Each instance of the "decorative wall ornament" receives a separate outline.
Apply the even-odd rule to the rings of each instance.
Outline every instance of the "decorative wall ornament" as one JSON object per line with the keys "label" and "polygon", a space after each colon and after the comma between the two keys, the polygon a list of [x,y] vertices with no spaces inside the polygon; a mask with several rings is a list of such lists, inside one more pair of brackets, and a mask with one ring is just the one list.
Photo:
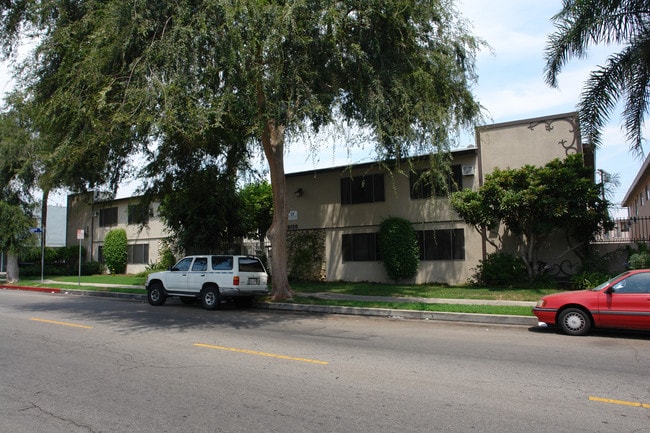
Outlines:
{"label": "decorative wall ornament", "polygon": [[548,133],[554,130],[554,124],[558,122],[565,122],[569,124],[569,128],[568,133],[571,134],[571,142],[565,139],[560,140],[557,144],[561,146],[564,150],[566,155],[575,154],[580,152],[580,147],[578,127],[574,117],[567,117],[563,118],[550,119],[532,122],[530,122],[527,128],[533,132],[538,125],[544,124],[545,129]]}

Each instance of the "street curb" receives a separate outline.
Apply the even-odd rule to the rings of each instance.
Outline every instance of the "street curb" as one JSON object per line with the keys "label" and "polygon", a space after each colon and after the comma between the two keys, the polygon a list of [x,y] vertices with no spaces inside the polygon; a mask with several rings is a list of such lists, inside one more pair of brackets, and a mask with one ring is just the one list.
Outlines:
{"label": "street curb", "polygon": [[371,308],[336,306],[313,305],[305,304],[270,303],[255,303],[254,307],[264,309],[331,314],[357,315],[403,319],[430,320],[494,324],[537,326],[537,318],[526,316],[496,315],[470,313],[438,312],[427,311],[394,309]]}
{"label": "street curb", "polygon": [[[356,315],[411,320],[431,320],[461,322],[510,325],[537,326],[537,318],[526,316],[496,315],[469,313],[439,312],[413,310],[371,308],[283,303],[271,303],[255,302],[252,307],[260,309],[329,314]],[[146,295],[140,294],[80,290],[72,289],[32,287],[0,284],[0,289],[31,291],[67,295],[105,297],[146,301]]]}

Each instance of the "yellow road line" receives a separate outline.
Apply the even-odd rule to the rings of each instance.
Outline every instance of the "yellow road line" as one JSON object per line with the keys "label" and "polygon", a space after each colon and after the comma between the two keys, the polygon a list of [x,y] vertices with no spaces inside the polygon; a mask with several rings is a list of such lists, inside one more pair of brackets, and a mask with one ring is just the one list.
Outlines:
{"label": "yellow road line", "polygon": [[80,328],[89,329],[93,329],[93,327],[91,326],[82,325],[65,322],[61,322],[57,321],[43,319],[37,318],[30,318],[30,320],[40,322],[54,324]]}
{"label": "yellow road line", "polygon": [[589,397],[589,400],[598,402],[615,404],[622,405],[637,407],[642,407],[650,410],[650,404],[638,402],[627,401],[611,399],[596,397]]}
{"label": "yellow road line", "polygon": [[197,343],[193,346],[206,348],[223,350],[247,354],[270,357],[275,358],[287,360],[318,364],[323,365],[327,365],[329,362],[311,359],[294,357],[289,356],[270,353],[256,351],[244,349],[233,348],[221,346]]}

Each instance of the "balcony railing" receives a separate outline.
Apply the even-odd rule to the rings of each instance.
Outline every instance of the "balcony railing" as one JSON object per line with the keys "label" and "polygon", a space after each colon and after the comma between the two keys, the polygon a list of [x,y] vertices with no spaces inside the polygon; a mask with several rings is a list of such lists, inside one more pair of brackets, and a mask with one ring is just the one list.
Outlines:
{"label": "balcony railing", "polygon": [[615,227],[611,230],[597,235],[593,242],[598,243],[629,243],[645,241],[650,241],[650,217],[630,217],[626,218],[618,218],[614,219]]}

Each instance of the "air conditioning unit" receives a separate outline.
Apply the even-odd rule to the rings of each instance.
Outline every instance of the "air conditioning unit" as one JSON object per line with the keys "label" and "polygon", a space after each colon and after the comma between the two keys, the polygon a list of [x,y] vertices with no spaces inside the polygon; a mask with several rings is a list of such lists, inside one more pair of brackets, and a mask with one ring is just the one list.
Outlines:
{"label": "air conditioning unit", "polygon": [[475,173],[475,169],[473,165],[463,165],[462,168],[462,175],[465,176],[473,176]]}

